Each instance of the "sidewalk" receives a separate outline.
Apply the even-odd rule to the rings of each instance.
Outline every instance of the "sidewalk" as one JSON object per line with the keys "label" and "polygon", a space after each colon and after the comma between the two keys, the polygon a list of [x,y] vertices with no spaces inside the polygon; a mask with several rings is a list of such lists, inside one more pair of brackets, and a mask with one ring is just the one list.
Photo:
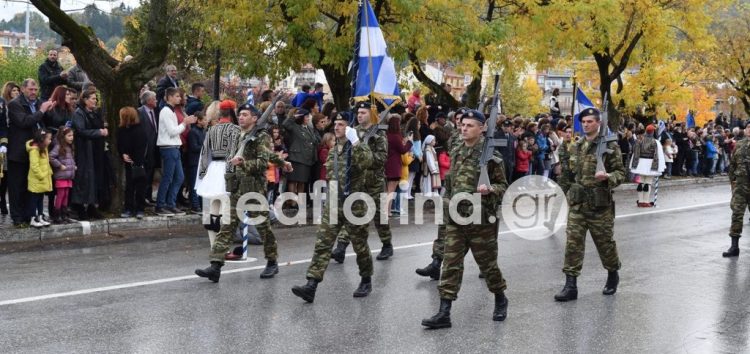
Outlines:
{"label": "sidewalk", "polygon": [[[114,218],[99,220],[78,222],[61,225],[52,225],[48,227],[39,229],[32,228],[20,229],[13,228],[9,215],[0,215],[0,242],[39,241],[72,237],[117,233],[129,231],[149,229],[158,229],[166,232],[175,231],[198,227],[202,228],[200,215],[195,214],[179,216],[156,216],[147,214],[144,219],[128,218]],[[676,177],[670,180],[664,179],[659,180],[659,188],[665,188],[692,185],[717,184],[728,184],[728,176],[717,176],[713,179],[705,178],[685,178]],[[638,184],[627,183],[616,188],[616,192],[634,191]],[[274,225],[275,228],[292,228],[297,226]]]}

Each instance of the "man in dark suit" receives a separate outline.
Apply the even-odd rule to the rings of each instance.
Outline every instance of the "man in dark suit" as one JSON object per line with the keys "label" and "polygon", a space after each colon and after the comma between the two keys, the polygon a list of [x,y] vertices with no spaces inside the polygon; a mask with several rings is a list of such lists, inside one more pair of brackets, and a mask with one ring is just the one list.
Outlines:
{"label": "man in dark suit", "polygon": [[52,107],[52,103],[48,101],[42,104],[37,98],[39,89],[37,83],[34,79],[25,79],[21,86],[21,95],[10,101],[8,105],[8,122],[9,120],[7,155],[8,163],[8,186],[11,218],[15,227],[26,227],[30,220],[30,216],[26,214],[26,203],[29,198],[27,182],[30,165],[28,153],[26,149],[26,142],[32,138],[35,130],[44,127],[43,122],[44,113]]}
{"label": "man in dark suit", "polygon": [[177,78],[177,68],[173,65],[167,65],[165,68],[166,75],[157,83],[156,99],[159,107],[160,108],[164,106],[164,98],[166,89],[172,87],[179,88],[179,81]]}
{"label": "man in dark suit", "polygon": [[156,143],[158,132],[158,123],[159,119],[158,115],[156,94],[152,91],[144,91],[141,95],[140,99],[141,105],[138,110],[140,121],[146,124],[147,130],[145,128],[148,145],[147,153],[145,161],[146,177],[146,189],[145,193],[147,205],[154,204],[153,197],[153,183],[154,171],[157,166],[157,161],[160,160]]}

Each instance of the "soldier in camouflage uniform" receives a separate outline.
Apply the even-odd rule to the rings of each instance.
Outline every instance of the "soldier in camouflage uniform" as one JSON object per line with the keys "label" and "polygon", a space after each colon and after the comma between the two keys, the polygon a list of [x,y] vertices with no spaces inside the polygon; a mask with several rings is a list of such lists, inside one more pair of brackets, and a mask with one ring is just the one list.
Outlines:
{"label": "soldier in camouflage uniform", "polygon": [[[493,320],[502,321],[506,318],[508,301],[504,294],[506,283],[497,264],[498,248],[497,239],[498,233],[497,208],[508,185],[505,177],[504,164],[500,154],[495,151],[494,156],[488,163],[488,174],[491,185],[478,185],[480,168],[480,160],[484,140],[482,134],[485,118],[481,112],[472,110],[465,113],[461,122],[462,143],[452,149],[450,170],[446,176],[446,192],[443,198],[443,204],[447,205],[453,197],[460,193],[481,193],[481,204],[475,207],[480,207],[481,220],[479,224],[459,225],[447,212],[446,232],[442,270],[438,288],[441,300],[439,311],[434,317],[422,320],[422,325],[431,328],[445,328],[451,326],[450,313],[452,301],[456,300],[461,285],[464,267],[464,258],[469,249],[476,261],[490,291],[495,294],[495,307],[493,313]],[[475,206],[468,201],[461,201],[457,207],[458,213],[464,217],[471,215]],[[492,132],[487,135],[492,138]]]}
{"label": "soldier in camouflage uniform", "polygon": [[743,217],[747,208],[750,203],[750,138],[750,124],[747,124],[744,129],[744,138],[737,142],[734,152],[731,157],[729,168],[729,174],[732,190],[732,196],[730,204],[732,212],[729,236],[731,237],[731,245],[729,249],[723,253],[723,257],[737,257],[739,254],[739,248],[738,243],[742,233],[743,225]]}
{"label": "soldier in camouflage uniform", "polygon": [[[335,119],[334,131],[336,138],[336,144],[330,152],[325,163],[329,185],[327,199],[330,203],[324,208],[321,223],[319,227],[312,260],[306,274],[307,284],[293,287],[292,292],[306,301],[313,303],[318,283],[322,281],[331,257],[331,249],[342,227],[346,229],[356,254],[361,281],[353,296],[358,297],[365,297],[372,291],[371,278],[373,271],[373,264],[367,240],[368,234],[367,229],[369,222],[362,225],[356,225],[345,217],[344,200],[349,195],[353,193],[363,193],[366,189],[366,172],[371,165],[373,158],[367,143],[361,142],[355,129],[348,126],[348,112],[340,112]],[[366,214],[366,204],[361,199],[352,203],[351,212],[355,217],[360,218]],[[337,200],[337,210],[332,210],[332,203]],[[331,220],[331,212],[335,213],[336,220]]]}
{"label": "soldier in camouflage uniform", "polygon": [[[376,259],[381,260],[387,259],[393,255],[392,234],[387,220],[381,224],[381,196],[385,196],[385,162],[387,158],[388,151],[387,142],[384,132],[378,130],[377,134],[366,142],[372,154],[372,163],[369,168],[365,171],[365,192],[371,196],[376,204],[376,209],[373,220],[380,239],[382,243],[382,248]],[[371,104],[367,102],[360,102],[356,104],[358,125],[355,128],[359,138],[363,138],[366,133],[373,125],[371,118]],[[344,263],[346,249],[350,241],[349,233],[343,232],[339,234],[337,246],[332,253],[332,258],[339,263]]]}
{"label": "soldier in camouflage uniform", "polygon": [[[416,269],[416,273],[421,276],[429,277],[434,280],[440,279],[440,271],[444,253],[444,249],[446,230],[446,222],[441,222],[438,226],[438,232],[437,237],[433,243],[432,261],[430,264],[423,268]],[[462,143],[461,132],[461,127],[457,127],[451,130],[451,135],[448,141],[447,148],[448,153],[452,158],[451,151]],[[469,110],[466,108],[459,108],[455,113],[454,117],[456,122],[460,124],[462,116]],[[442,203],[444,221],[448,214],[448,203]]]}
{"label": "soldier in camouflage uniform", "polygon": [[[205,277],[214,282],[218,282],[226,253],[233,243],[234,233],[238,226],[239,220],[236,210],[237,203],[241,196],[247,193],[256,193],[262,197],[266,195],[267,184],[265,174],[269,161],[283,168],[287,171],[291,170],[291,164],[283,160],[271,150],[271,138],[263,129],[257,129],[256,123],[261,114],[254,106],[247,104],[238,108],[238,118],[240,127],[242,131],[239,137],[239,142],[236,146],[237,151],[231,152],[227,157],[228,171],[230,165],[234,167],[234,172],[229,171],[225,172],[226,187],[230,195],[230,222],[222,225],[213,245],[209,256],[211,264],[208,268],[195,270],[196,274],[201,277]],[[252,198],[247,204],[252,209],[248,211],[250,218],[261,218],[261,222],[255,225],[263,241],[265,256],[267,260],[267,266],[261,274],[260,278],[271,278],[278,273],[276,238],[270,228],[269,213],[269,207],[260,208],[263,204]]]}
{"label": "soldier in camouflage uniform", "polygon": [[619,279],[620,262],[613,236],[613,230],[615,215],[615,207],[611,191],[625,180],[625,173],[620,150],[616,141],[607,142],[607,148],[612,152],[603,155],[605,171],[596,171],[597,161],[596,153],[599,140],[600,112],[596,109],[590,108],[583,111],[580,116],[585,136],[574,145],[571,160],[571,169],[576,177],[567,193],[569,208],[567,224],[567,239],[563,271],[566,275],[566,283],[563,289],[553,297],[558,301],[577,300],[577,290],[576,279],[580,274],[583,262],[586,232],[590,232],[604,267],[609,273],[603,294],[611,295],[616,292]]}

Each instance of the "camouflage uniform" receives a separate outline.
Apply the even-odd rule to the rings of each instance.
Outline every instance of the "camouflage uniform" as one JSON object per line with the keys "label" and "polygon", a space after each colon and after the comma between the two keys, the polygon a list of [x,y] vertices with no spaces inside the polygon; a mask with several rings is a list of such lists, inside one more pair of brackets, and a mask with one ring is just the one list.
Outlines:
{"label": "camouflage uniform", "polygon": [[741,237],[743,226],[743,217],[747,208],[750,204],[750,169],[750,140],[747,138],[738,141],[730,161],[729,170],[729,177],[733,187],[730,205],[732,212],[729,237]]}
{"label": "camouflage uniform", "polygon": [[[432,258],[435,259],[442,260],[444,256],[444,251],[446,232],[446,221],[438,225],[438,231],[437,238],[433,242],[433,249]],[[451,153],[454,149],[460,146],[462,142],[460,131],[460,128],[456,128],[451,131],[451,136],[448,141],[448,155],[452,157]],[[444,220],[447,220],[449,213],[449,207],[448,203],[443,203],[443,216]],[[446,178],[446,184],[447,182],[447,176]]]}
{"label": "camouflage uniform", "polygon": [[[307,272],[307,278],[322,281],[331,256],[331,249],[342,227],[346,229],[356,254],[361,277],[370,277],[373,273],[373,264],[369,246],[367,242],[368,233],[367,229],[368,225],[355,225],[346,220],[343,206],[345,195],[344,195],[348,149],[351,149],[351,160],[349,174],[349,181],[350,193],[366,191],[366,171],[371,165],[373,157],[367,144],[360,143],[352,149],[352,145],[343,138],[343,143],[339,140],[329,154],[326,163],[327,179],[331,185],[328,192],[328,201],[332,200],[331,191],[335,180],[339,199],[337,213],[337,223],[330,224],[330,207],[326,206],[323,211],[322,220],[319,227],[312,260]],[[366,212],[366,206],[363,201],[359,200],[352,205],[352,214],[357,217],[363,217]]]}
{"label": "camouflage uniform", "polygon": [[[381,213],[381,196],[385,191],[385,184],[384,167],[388,152],[387,143],[385,136],[382,132],[378,132],[375,136],[370,139],[367,144],[372,154],[372,164],[365,171],[365,180],[364,191],[371,196],[376,204],[376,211],[373,219],[381,242],[385,245],[391,244],[392,238],[392,233],[387,222],[383,224],[380,223]],[[341,232],[338,237],[338,241],[348,245],[350,238],[347,232]],[[359,138],[363,138],[368,129],[358,125],[356,128]]]}
{"label": "camouflage uniform", "polygon": [[[252,132],[242,132],[237,149],[242,149],[243,163],[235,167],[233,172],[225,172],[226,189],[230,194],[230,224],[222,224],[210,253],[210,261],[224,263],[225,253],[231,248],[239,222],[235,208],[239,199],[243,194],[253,192],[265,197],[267,188],[266,173],[269,161],[280,166],[284,164],[283,160],[270,149],[271,143],[271,137],[263,130],[255,132],[253,137],[247,138],[248,134],[253,134]],[[276,240],[270,226],[269,215],[269,209],[259,211],[248,211],[251,218],[263,217],[263,221],[259,224],[255,225],[263,241],[265,258],[270,261],[275,261],[278,257]],[[230,160],[238,153],[235,151],[226,157]],[[248,201],[247,205],[260,205],[256,202]]]}
{"label": "camouflage uniform", "polygon": [[571,169],[575,175],[575,179],[567,193],[569,208],[566,233],[567,237],[564,268],[563,272],[567,275],[575,277],[579,276],[583,265],[586,232],[589,231],[596,246],[604,268],[610,271],[620,270],[620,263],[615,242],[613,238],[613,230],[615,214],[615,206],[612,197],[612,189],[621,184],[625,179],[624,167],[619,147],[616,142],[609,142],[607,146],[614,152],[604,155],[604,162],[605,168],[609,175],[609,179],[605,181],[597,181],[594,176],[596,172],[596,156],[598,137],[592,142],[588,142],[584,137],[574,145],[570,163]]}
{"label": "camouflage uniform", "polygon": [[[438,288],[442,299],[455,300],[460,289],[463,273],[465,255],[470,249],[482,273],[486,276],[485,280],[490,291],[497,294],[503,293],[506,288],[506,283],[497,264],[498,245],[497,241],[498,221],[489,222],[490,216],[496,219],[497,208],[508,185],[505,177],[504,164],[500,155],[497,151],[487,166],[493,192],[481,197],[481,224],[457,225],[446,211],[444,256],[441,271],[441,276]],[[446,177],[446,192],[442,203],[447,206],[453,196],[462,192],[473,194],[477,192],[480,160],[484,138],[480,138],[476,145],[469,147],[463,144],[454,147],[450,155],[452,157],[450,169]],[[472,206],[466,201],[458,205],[458,212],[464,216],[472,214]]]}
{"label": "camouflage uniform", "polygon": [[562,189],[565,194],[569,189],[571,184],[574,180],[573,172],[570,165],[575,163],[575,159],[571,156],[571,148],[575,145],[569,141],[563,141],[563,142],[559,150],[559,156],[561,167],[561,174],[558,179],[558,183]]}

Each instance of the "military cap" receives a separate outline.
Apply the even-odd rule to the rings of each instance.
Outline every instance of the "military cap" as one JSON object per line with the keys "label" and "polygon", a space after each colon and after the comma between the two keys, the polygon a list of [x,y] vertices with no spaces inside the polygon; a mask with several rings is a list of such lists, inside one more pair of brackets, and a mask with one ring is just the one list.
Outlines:
{"label": "military cap", "polygon": [[250,111],[252,115],[259,116],[261,115],[260,111],[257,108],[250,104],[244,104],[237,109],[237,114],[239,115],[240,112],[244,110]]}
{"label": "military cap", "polygon": [[597,109],[592,107],[590,108],[584,109],[579,115],[578,119],[579,121],[583,119],[583,117],[591,116],[595,116],[597,119],[600,118],[600,111]]}
{"label": "military cap", "polygon": [[351,120],[351,113],[347,111],[342,111],[344,112],[338,112],[335,117],[334,120],[334,122],[339,120],[344,121],[348,124]]}
{"label": "military cap", "polygon": [[355,106],[355,109],[368,109],[368,111],[371,107],[371,105],[369,102],[365,101],[360,101],[362,102],[357,102]]}
{"label": "military cap", "polygon": [[468,110],[462,117],[462,119],[466,119],[468,118],[476,120],[483,124],[484,124],[485,120],[485,118],[484,114],[477,110]]}

